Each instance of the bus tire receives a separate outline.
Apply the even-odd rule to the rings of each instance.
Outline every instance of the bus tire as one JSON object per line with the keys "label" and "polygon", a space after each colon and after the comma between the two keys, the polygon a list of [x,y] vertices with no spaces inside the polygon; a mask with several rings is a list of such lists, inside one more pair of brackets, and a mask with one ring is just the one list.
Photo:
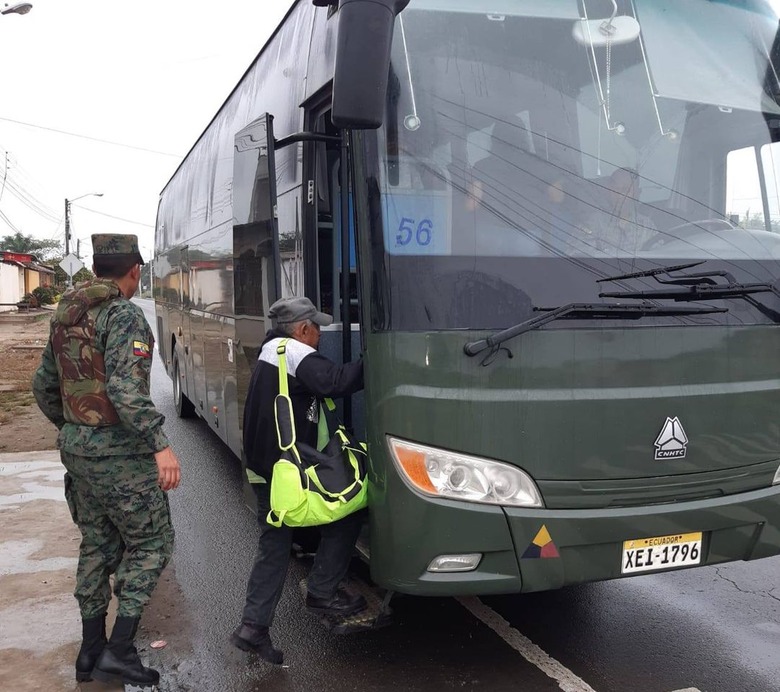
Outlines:
{"label": "bus tire", "polygon": [[193,404],[183,392],[178,355],[174,355],[173,360],[173,391],[176,410],[179,418],[192,418],[195,414],[195,408]]}

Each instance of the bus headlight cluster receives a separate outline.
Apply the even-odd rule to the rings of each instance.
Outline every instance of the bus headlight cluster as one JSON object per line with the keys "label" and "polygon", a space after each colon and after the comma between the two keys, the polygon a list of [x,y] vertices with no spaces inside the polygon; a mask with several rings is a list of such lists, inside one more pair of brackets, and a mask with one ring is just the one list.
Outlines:
{"label": "bus headlight cluster", "polygon": [[425,494],[459,500],[474,502],[525,507],[543,507],[543,501],[536,485],[529,475],[520,469],[508,464],[444,450],[387,436],[391,456],[407,482],[415,489]]}

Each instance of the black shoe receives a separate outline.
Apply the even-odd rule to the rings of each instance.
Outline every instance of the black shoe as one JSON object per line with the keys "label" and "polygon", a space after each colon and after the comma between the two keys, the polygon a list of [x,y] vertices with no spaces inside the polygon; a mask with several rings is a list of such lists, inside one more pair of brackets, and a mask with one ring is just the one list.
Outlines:
{"label": "black shoe", "polygon": [[92,618],[82,619],[83,640],[75,665],[77,682],[88,682],[92,680],[92,672],[96,662],[107,643],[105,629],[105,614]]}
{"label": "black shoe", "polygon": [[95,664],[92,674],[93,679],[109,683],[118,682],[124,685],[132,685],[140,687],[153,686],[159,683],[159,671],[143,666],[134,644],[134,638],[141,617],[132,617],[122,616],[117,618],[110,638]]}
{"label": "black shoe", "polygon": [[268,662],[274,664],[279,665],[283,663],[283,652],[273,646],[267,627],[255,628],[242,622],[231,635],[231,643],[241,650],[255,653]]}
{"label": "black shoe", "polygon": [[306,598],[306,607],[311,611],[320,614],[344,617],[350,616],[363,610],[368,606],[363,596],[359,595],[352,596],[340,587],[330,598],[319,598],[307,593]]}

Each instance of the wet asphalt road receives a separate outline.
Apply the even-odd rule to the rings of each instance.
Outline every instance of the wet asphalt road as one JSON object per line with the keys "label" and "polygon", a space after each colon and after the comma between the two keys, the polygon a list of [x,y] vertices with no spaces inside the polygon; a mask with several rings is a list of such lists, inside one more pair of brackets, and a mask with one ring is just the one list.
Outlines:
{"label": "wet asphalt road", "polygon": [[[628,579],[523,596],[497,597],[462,603],[454,599],[399,598],[393,601],[394,624],[380,631],[339,637],[329,634],[304,610],[298,585],[308,568],[305,560],[293,560],[272,633],[276,644],[285,651],[285,668],[272,667],[233,648],[227,638],[240,617],[246,580],[255,550],[256,520],[243,501],[240,464],[201,420],[178,420],[173,404],[170,380],[157,357],[153,369],[152,396],[167,418],[166,431],[184,467],[184,484],[170,496],[176,532],[175,569],[193,625],[193,658],[185,664],[187,688],[206,692],[390,690],[519,690],[534,692],[545,690],[666,692],[697,689],[703,692],[768,692],[780,689],[780,558]],[[154,326],[153,302],[138,300]]]}

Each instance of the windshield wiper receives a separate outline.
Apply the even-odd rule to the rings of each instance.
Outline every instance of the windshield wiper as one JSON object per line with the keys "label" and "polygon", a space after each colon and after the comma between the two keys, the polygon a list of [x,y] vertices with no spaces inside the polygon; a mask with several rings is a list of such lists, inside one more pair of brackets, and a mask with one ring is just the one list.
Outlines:
{"label": "windshield wiper", "polygon": [[[597,283],[608,282],[634,278],[647,277],[656,277],[662,274],[669,274],[672,272],[699,266],[705,263],[705,260],[685,264],[662,267],[641,271],[602,278],[597,280]],[[665,283],[664,280],[658,279],[660,282]],[[692,276],[701,276],[697,274]]]}
{"label": "windshield wiper", "polygon": [[706,314],[728,312],[727,308],[668,306],[659,306],[646,303],[642,304],[628,305],[620,303],[573,303],[555,308],[533,308],[544,312],[514,326],[498,332],[484,339],[466,343],[463,351],[469,356],[474,356],[487,349],[497,350],[502,343],[520,334],[533,330],[562,317],[594,319],[601,317],[611,319],[639,319],[646,316],[674,316]]}
{"label": "windshield wiper", "polygon": [[[704,260],[691,263],[657,268],[598,279],[597,283],[610,282],[634,278],[651,277],[661,284],[682,286],[719,285],[739,285],[732,274],[723,270],[713,270],[702,272],[677,274],[673,273],[705,264]],[[721,277],[726,280],[727,284],[718,284],[714,277]]]}
{"label": "windshield wiper", "polygon": [[599,293],[599,297],[610,298],[671,299],[677,301],[689,301],[704,300],[728,297],[742,297],[756,293],[770,292],[780,297],[780,291],[774,284],[766,283],[753,283],[741,284],[733,282],[726,284],[713,283],[698,283],[684,287],[679,284],[674,288],[656,289],[637,291],[627,291],[605,292]]}
{"label": "windshield wiper", "polygon": [[[689,302],[722,298],[742,298],[776,323],[780,323],[780,313],[753,298],[751,294],[770,293],[780,297],[780,289],[773,283],[738,283],[730,272],[719,270],[704,272],[685,273],[678,275],[672,273],[702,265],[703,261],[686,264],[664,267],[598,279],[599,283],[644,277],[650,277],[669,288],[637,291],[623,291],[603,292],[598,295],[603,298],[670,299],[678,302],[683,301]],[[725,279],[726,283],[718,283],[713,276]]]}

